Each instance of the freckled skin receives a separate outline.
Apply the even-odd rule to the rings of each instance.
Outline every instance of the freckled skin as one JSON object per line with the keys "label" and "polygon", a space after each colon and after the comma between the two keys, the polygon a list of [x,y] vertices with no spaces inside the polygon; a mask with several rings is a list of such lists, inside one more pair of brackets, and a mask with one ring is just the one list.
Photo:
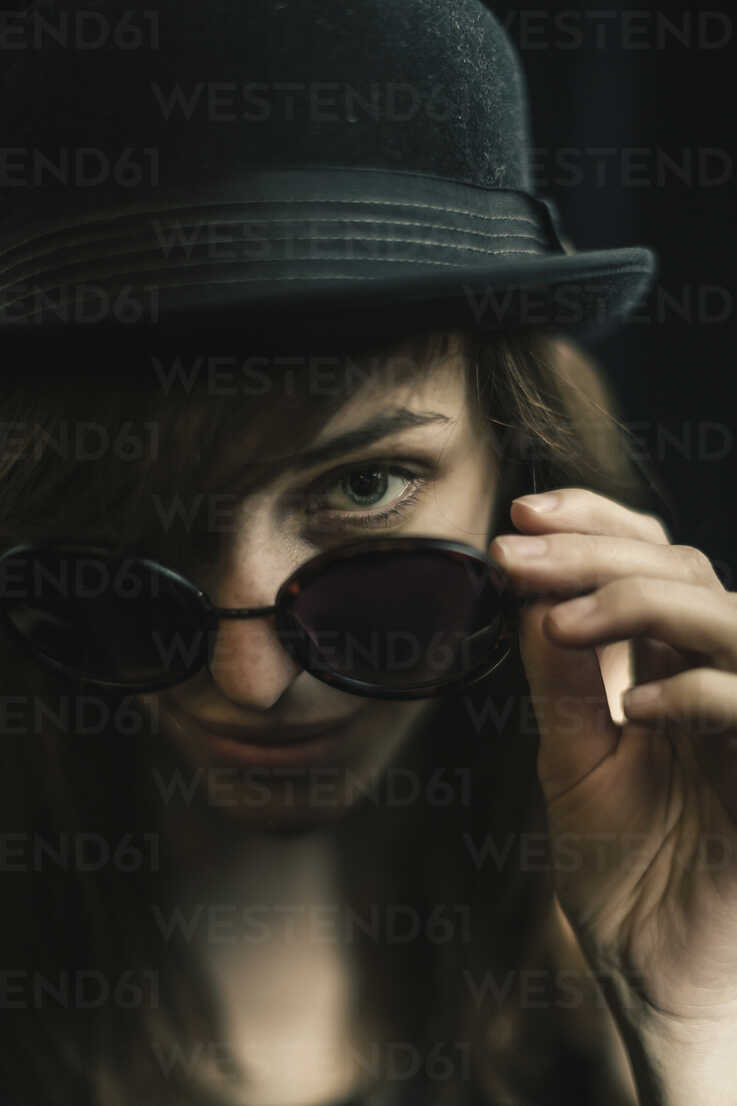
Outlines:
{"label": "freckled skin", "polygon": [[[395,701],[362,698],[331,687],[299,668],[281,646],[270,619],[223,622],[218,636],[217,664],[169,691],[139,696],[142,703],[155,711],[167,749],[190,773],[200,770],[202,782],[184,820],[198,813],[208,821],[222,821],[279,832],[335,821],[375,784],[414,731],[438,705],[437,700]],[[462,363],[451,354],[425,377],[409,383],[370,381],[322,429],[315,446],[355,427],[389,407],[404,406],[419,412],[440,412],[451,420],[406,430],[365,450],[366,461],[393,458],[405,469],[414,452],[437,462],[437,469],[406,514],[380,528],[368,530],[331,522],[322,546],[374,535],[428,535],[464,541],[485,552],[487,528],[495,498],[496,466],[490,441],[480,433],[469,409]],[[244,524],[234,535],[212,597],[219,605],[237,607],[270,605],[282,581],[320,549],[303,537],[303,518],[278,518],[278,506],[302,474],[290,474],[249,496],[243,507]],[[185,716],[251,728],[278,727],[349,718],[344,740],[329,759],[299,770],[262,768],[256,781],[251,770],[217,760],[209,744]],[[356,510],[337,481],[330,493],[330,512]],[[382,509],[402,498],[404,489],[398,478],[378,505]],[[316,477],[337,469],[341,462],[316,470]],[[364,460],[361,452],[349,458],[351,464]]]}

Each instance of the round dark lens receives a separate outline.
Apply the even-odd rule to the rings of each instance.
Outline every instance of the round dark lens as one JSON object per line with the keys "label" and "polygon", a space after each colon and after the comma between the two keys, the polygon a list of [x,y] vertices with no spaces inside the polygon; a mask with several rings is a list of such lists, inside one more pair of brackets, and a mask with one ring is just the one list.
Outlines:
{"label": "round dark lens", "polygon": [[332,562],[301,586],[290,612],[303,633],[302,653],[306,666],[391,689],[400,689],[451,681],[482,665],[498,642],[505,621],[497,582],[491,578],[486,562],[464,554],[429,549],[425,551],[369,551]]}
{"label": "round dark lens", "polygon": [[47,658],[82,677],[127,685],[180,680],[191,670],[194,660],[205,655],[206,643],[200,607],[195,594],[174,578],[148,561],[133,559],[120,560],[91,553],[71,553],[46,549],[12,555],[0,561],[0,599],[6,618],[39,656]]}

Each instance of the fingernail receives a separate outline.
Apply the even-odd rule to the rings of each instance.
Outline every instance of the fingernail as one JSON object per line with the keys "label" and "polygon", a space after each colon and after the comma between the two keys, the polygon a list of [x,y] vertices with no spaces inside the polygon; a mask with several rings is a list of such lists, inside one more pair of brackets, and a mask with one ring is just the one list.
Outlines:
{"label": "fingernail", "polygon": [[513,557],[522,557],[520,558],[539,556],[545,553],[547,546],[547,541],[545,537],[518,535],[506,535],[496,539],[497,544],[501,546],[503,554]]}
{"label": "fingernail", "polygon": [[662,691],[660,684],[645,684],[629,689],[623,696],[623,705],[625,710],[652,705],[651,704],[661,695]]}
{"label": "fingernail", "polygon": [[512,502],[524,505],[532,510],[536,513],[540,513],[552,510],[558,504],[558,496],[554,491],[540,494],[526,495],[517,498]]}

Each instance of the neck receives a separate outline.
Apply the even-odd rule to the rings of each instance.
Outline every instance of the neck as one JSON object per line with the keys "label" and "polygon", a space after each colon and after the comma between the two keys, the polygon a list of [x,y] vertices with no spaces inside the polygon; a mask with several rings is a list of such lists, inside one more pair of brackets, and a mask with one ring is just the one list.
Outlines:
{"label": "neck", "polygon": [[254,902],[273,901],[289,902],[334,899],[337,895],[338,839],[339,826],[326,826],[281,830],[246,827],[223,816],[222,811],[205,810],[193,805],[173,804],[164,810],[163,832],[181,893],[188,888],[197,895],[205,885],[208,899],[213,902],[216,888],[221,901],[233,902],[233,896]]}
{"label": "neck", "polygon": [[344,909],[336,834],[323,829],[279,834],[229,827],[229,833],[192,818],[169,818],[170,843],[179,859],[174,901],[193,928],[193,953],[214,987],[221,1020],[219,1034],[250,1079],[249,1102],[279,1102],[287,1106],[300,1106],[305,1101],[333,1101],[348,1096],[367,1082],[362,1062],[366,1047],[361,1038],[363,1015],[356,1012],[356,966],[351,948],[342,939],[340,921]]}

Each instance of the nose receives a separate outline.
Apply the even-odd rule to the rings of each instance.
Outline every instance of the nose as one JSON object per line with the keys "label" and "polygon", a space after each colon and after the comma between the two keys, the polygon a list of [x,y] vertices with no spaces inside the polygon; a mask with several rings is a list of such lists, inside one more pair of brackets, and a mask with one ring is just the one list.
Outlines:
{"label": "nose", "polygon": [[[303,669],[286,650],[277,634],[275,616],[271,614],[248,618],[219,618],[208,670],[220,692],[235,704],[258,711],[267,711],[284,695]],[[273,605],[279,586],[291,573],[294,567],[289,558],[276,556],[277,541],[255,543],[239,543],[229,550],[221,563],[215,585],[209,592],[216,607],[236,609],[266,608]]]}
{"label": "nose", "polygon": [[[277,634],[273,614],[251,619],[220,619],[209,666],[210,675],[222,694],[235,704],[258,711],[267,711],[277,703],[303,670],[286,651]],[[266,606],[267,602],[247,604],[251,606]],[[240,602],[232,606],[246,606]]]}

